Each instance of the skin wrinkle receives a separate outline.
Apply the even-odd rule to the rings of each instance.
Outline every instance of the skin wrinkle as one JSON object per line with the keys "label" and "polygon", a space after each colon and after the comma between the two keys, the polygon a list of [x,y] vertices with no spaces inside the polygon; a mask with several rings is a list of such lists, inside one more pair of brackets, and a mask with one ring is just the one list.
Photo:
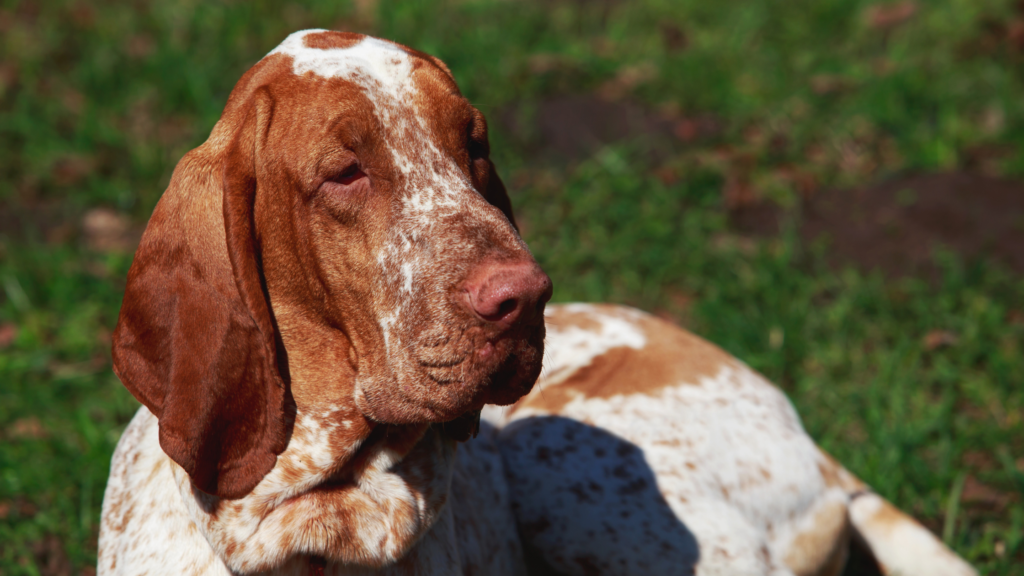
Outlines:
{"label": "skin wrinkle", "polygon": [[[486,401],[511,403],[530,389],[540,369],[544,328],[539,316],[501,328],[484,324],[456,298],[470,272],[487,260],[534,263],[512,223],[506,194],[488,159],[467,153],[467,121],[480,115],[462,98],[449,73],[436,60],[386,41],[345,33],[306,31],[292,35],[240,79],[208,141],[182,159],[150,222],[132,270],[115,341],[118,375],[144,404],[118,446],[105,503],[99,562],[100,574],[173,573],[301,573],[309,554],[327,557],[327,573],[458,574],[464,562],[487,567],[492,574],[521,574],[514,555],[494,554],[486,540],[462,554],[454,543],[453,509],[462,517],[483,513],[463,508],[478,487],[450,496],[452,474],[463,466],[455,456],[459,427],[439,425],[480,408]],[[179,419],[181,395],[202,394],[205,387],[173,377],[156,360],[168,354],[181,366],[196,373],[218,373],[189,361],[210,356],[244,378],[223,397],[239,410],[269,409],[268,419],[242,418],[244,431],[224,423],[230,441],[222,446],[197,436],[239,462],[228,500],[216,495],[229,462],[215,462],[207,484],[197,487],[194,464],[178,465],[162,454],[166,431],[182,430],[175,441],[187,452],[198,427],[218,422],[218,404]],[[248,377],[255,357],[280,368],[287,387],[282,410],[292,411],[281,448],[261,443],[259,425],[279,425],[272,405],[238,396],[258,382]],[[159,543],[169,518],[183,527],[169,551]],[[170,342],[143,341],[154,323],[169,326]],[[168,324],[163,315],[185,303],[193,307],[193,315]],[[155,505],[165,509],[159,520],[120,512]],[[143,538],[148,555],[133,554],[121,544]],[[154,309],[140,307],[140,301],[178,298]],[[201,355],[178,355],[179,342],[198,348]],[[477,454],[501,471],[500,455]],[[238,330],[264,340],[258,343],[233,337]],[[493,532],[477,532],[470,535],[502,542]],[[196,550],[192,556],[176,557],[178,547]],[[492,351],[486,359],[475,353],[486,343]],[[169,277],[179,282],[175,292],[165,292]],[[264,379],[270,393],[284,388]],[[119,533],[114,513],[127,524]],[[238,497],[239,482],[252,485]],[[249,290],[253,269],[258,291]]]}

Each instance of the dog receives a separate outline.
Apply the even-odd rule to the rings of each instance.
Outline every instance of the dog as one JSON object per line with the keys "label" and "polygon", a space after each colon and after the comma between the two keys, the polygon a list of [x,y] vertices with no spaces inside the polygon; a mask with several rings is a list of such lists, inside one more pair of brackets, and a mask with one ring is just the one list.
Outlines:
{"label": "dog", "polygon": [[[182,158],[148,225],[130,271],[113,345],[114,371],[143,406],[124,432],[113,457],[101,518],[98,574],[431,574],[521,575],[532,569],[577,574],[833,574],[841,567],[850,533],[865,539],[884,567],[938,566],[928,574],[969,574],[971,569],[814,446],[782,393],[716,347],[638,312],[612,307],[556,307],[544,322],[552,286],[518,234],[507,194],[489,157],[486,120],[465,100],[443,62],[398,44],[356,34],[315,30],[295,33],[241,77],[208,141]],[[931,554],[916,564],[892,562],[888,551]]]}
{"label": "dog", "polygon": [[497,451],[482,441],[467,448],[457,464],[456,444],[476,431],[484,404],[510,404],[530,390],[541,368],[544,332],[543,310],[553,288],[514,228],[509,199],[489,157],[486,120],[462,95],[442,61],[397,44],[356,34],[315,30],[293,34],[240,78],[208,140],[181,160],[144,233],[131,269],[113,343],[114,372],[143,405],[116,448],[102,510],[98,574],[360,573],[413,574],[519,574],[522,562]]}

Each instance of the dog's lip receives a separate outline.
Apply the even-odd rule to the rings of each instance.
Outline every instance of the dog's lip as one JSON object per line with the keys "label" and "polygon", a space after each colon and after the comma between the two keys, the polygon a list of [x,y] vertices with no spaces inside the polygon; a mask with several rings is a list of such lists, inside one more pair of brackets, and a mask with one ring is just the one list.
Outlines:
{"label": "dog's lip", "polygon": [[529,338],[503,337],[488,339],[465,355],[460,362],[445,363],[441,365],[420,363],[421,373],[434,383],[441,386],[462,385],[477,386],[483,388],[490,388],[507,385],[519,371],[519,364],[523,361],[516,352],[520,344],[529,343]]}

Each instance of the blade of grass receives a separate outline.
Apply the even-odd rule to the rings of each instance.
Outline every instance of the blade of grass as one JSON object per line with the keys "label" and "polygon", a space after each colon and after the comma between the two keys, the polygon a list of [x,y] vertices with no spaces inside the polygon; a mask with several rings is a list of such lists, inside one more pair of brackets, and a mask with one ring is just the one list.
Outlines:
{"label": "blade of grass", "polygon": [[955,526],[959,510],[959,505],[967,474],[963,471],[958,474],[953,483],[947,503],[943,533],[943,540],[947,545],[951,545],[955,534]]}

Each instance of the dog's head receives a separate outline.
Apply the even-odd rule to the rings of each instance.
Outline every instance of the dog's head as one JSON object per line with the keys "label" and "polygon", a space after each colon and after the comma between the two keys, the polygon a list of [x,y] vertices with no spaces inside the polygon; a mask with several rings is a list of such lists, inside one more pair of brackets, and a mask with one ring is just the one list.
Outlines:
{"label": "dog's head", "polygon": [[[514,227],[509,200],[490,160],[485,119],[460,93],[449,71],[440,60],[393,43],[348,33],[313,31],[294,34],[245,74],[237,84],[209,140],[180,161],[168,189],[155,210],[134,261],[114,339],[114,369],[128,389],[159,418],[161,446],[203,492],[226,499],[249,495],[288,447],[293,428],[339,429],[317,448],[325,466],[306,466],[322,477],[382,425],[423,426],[471,418],[485,403],[510,404],[531,389],[541,367],[544,305],[551,293],[550,279],[539,269]],[[467,426],[451,425],[454,435],[464,437]]]}

